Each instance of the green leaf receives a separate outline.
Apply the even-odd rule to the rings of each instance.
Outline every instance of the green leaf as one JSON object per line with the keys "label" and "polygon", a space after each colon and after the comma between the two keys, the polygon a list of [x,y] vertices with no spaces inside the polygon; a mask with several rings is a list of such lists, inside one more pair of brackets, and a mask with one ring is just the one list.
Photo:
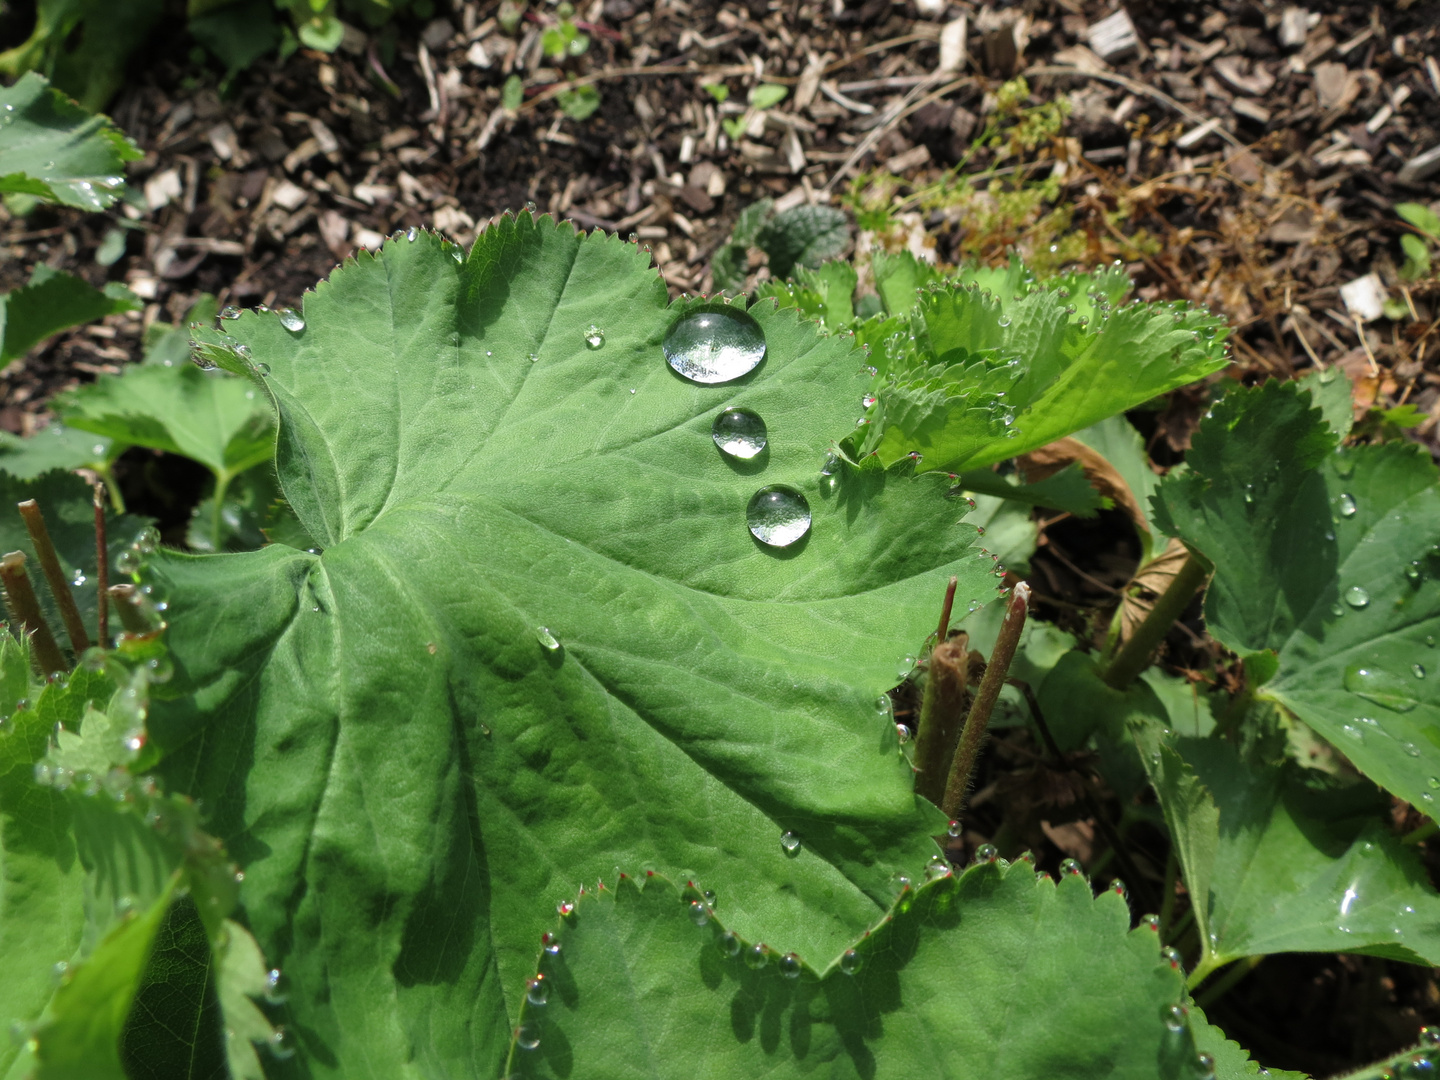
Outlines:
{"label": "green leaf", "polygon": [[812,319],[833,330],[845,327],[854,319],[852,299],[858,280],[856,272],[848,262],[836,260],[823,263],[817,270],[797,266],[790,281],[767,281],[756,291],[755,300],[761,300],[774,297],[782,307],[796,307],[804,317]]}
{"label": "green leaf", "polygon": [[1092,327],[1071,320],[1062,291],[1039,289],[1006,301],[973,285],[945,285],[926,291],[908,321],[895,315],[878,329],[856,333],[871,343],[879,405],[862,441],[860,453],[876,453],[884,465],[916,452],[922,455],[927,469],[973,470],[1038,448],[1218,369],[1224,363],[1222,322],[1196,310],[1132,304],[1105,315]]}
{"label": "green leaf", "polygon": [[21,438],[6,432],[0,434],[0,469],[18,479],[32,480],[49,471],[88,468],[106,474],[126,445],[107,438],[68,427],[57,421],[53,421],[30,438]]}
{"label": "green leaf", "polygon": [[601,105],[601,95],[593,85],[586,84],[571,90],[563,90],[557,96],[557,103],[562,111],[573,120],[580,121],[588,119]]}
{"label": "green leaf", "polygon": [[525,1078],[644,1075],[952,1077],[982,1075],[1002,1080],[1042,1077],[1185,1078],[1196,1076],[1197,1051],[1188,1026],[1172,1032],[1165,1021],[1183,996],[1179,975],[1160,955],[1157,936],[1147,927],[1131,931],[1127,905],[1112,890],[1094,898],[1084,877],[1037,880],[1030,862],[1007,867],[985,862],[904,893],[889,914],[843,958],[839,951],[782,959],[794,942],[771,938],[759,970],[750,965],[752,938],[727,943],[731,909],[745,899],[720,891],[712,914],[693,887],[681,892],[657,877],[638,887],[629,880],[581,898],[573,915],[555,928],[559,953],[539,955],[541,1008],[527,1007],[505,1073]]}
{"label": "green leaf", "polygon": [[296,33],[303,45],[323,52],[332,53],[337,49],[344,38],[344,24],[337,18],[332,15],[318,15],[298,23]]}
{"label": "green leaf", "polygon": [[918,259],[908,251],[892,253],[877,250],[872,257],[871,267],[876,289],[888,314],[906,315],[916,305],[918,289],[940,279],[934,266]]}
{"label": "green leaf", "polygon": [[788,93],[788,88],[782,85],[761,83],[751,90],[749,96],[750,103],[756,110],[765,110],[777,105],[784,100]]}
{"label": "green leaf", "polygon": [[1370,779],[1425,811],[1434,805],[1440,769],[1440,692],[1436,688],[1436,639],[1440,634],[1440,562],[1433,543],[1440,530],[1440,494],[1435,467],[1420,446],[1392,443],[1331,451],[1336,438],[1321,414],[1293,384],[1270,383],[1257,390],[1233,391],[1197,429],[1185,474],[1166,478],[1156,501],[1180,536],[1216,565],[1205,607],[1207,625],[1218,641],[1242,655],[1272,648],[1279,656],[1279,672],[1260,690],[1261,697],[1278,701],[1335,745]]}
{"label": "green leaf", "polygon": [[0,129],[0,191],[21,193],[87,210],[105,210],[119,195],[124,183],[124,162],[141,158],[140,150],[104,116],[90,114],[49,86],[44,78],[32,71],[9,88],[0,88],[0,112],[6,117]]}
{"label": "green leaf", "polygon": [[1204,954],[1190,982],[1236,959],[1282,952],[1358,952],[1432,967],[1440,953],[1440,902],[1415,849],[1402,844],[1388,825],[1389,800],[1369,783],[1347,784],[1299,768],[1249,765],[1232,745],[1218,738],[1162,740],[1153,729],[1141,737],[1158,795],[1192,896]]}
{"label": "green leaf", "polygon": [[729,87],[724,84],[702,84],[702,89],[709,93],[717,104],[722,104],[728,99],[730,92]]}
{"label": "green leaf", "polygon": [[773,205],[773,199],[765,198],[752,203],[739,213],[732,230],[731,243],[747,247],[756,243],[762,227],[770,215]]}
{"label": "green leaf", "polygon": [[1354,420],[1354,406],[1350,381],[1343,371],[1333,367],[1324,371],[1308,373],[1296,381],[1302,389],[1309,391],[1313,405],[1319,408],[1327,424],[1338,439],[1343,440],[1351,431]]}
{"label": "green leaf", "polygon": [[818,268],[824,260],[839,256],[849,242],[849,224],[843,212],[832,207],[821,205],[801,205],[782,212],[769,219],[756,231],[754,243],[767,253],[771,275],[778,278],[787,277],[795,266]]}
{"label": "green leaf", "polygon": [[[132,367],[119,376],[102,375],[92,384],[74,389],[56,400],[57,410],[67,425],[134,445],[144,446],[186,456],[204,465],[219,477],[229,478],[269,459],[273,453],[274,419],[266,394],[246,381],[218,371],[205,372],[192,365],[168,368],[157,364]],[[268,316],[279,329],[278,316]]]}
{"label": "green leaf", "polygon": [[1072,463],[1056,473],[1036,483],[1013,483],[1000,474],[988,469],[973,470],[957,475],[955,483],[966,490],[997,496],[1035,506],[1041,506],[1069,512],[1080,518],[1093,518],[1099,509],[1108,508],[1110,500],[1101,496],[1091,485],[1080,464]]}
{"label": "green leaf", "polygon": [[140,303],[124,286],[107,285],[104,291],[96,289],[83,280],[41,264],[36,267],[28,284],[8,294],[0,295],[0,363],[23,356],[43,340],[63,330],[113,314],[139,309]]}
{"label": "green leaf", "polygon": [[[1406,259],[1399,272],[1403,279],[1413,281],[1426,277],[1431,273],[1432,262],[1429,248],[1423,240],[1412,234],[1401,235],[1400,243]],[[1399,305],[1408,312],[1408,305],[1404,305],[1402,300]]]}
{"label": "green leaf", "polygon": [[266,542],[265,528],[268,510],[278,497],[278,486],[273,468],[263,463],[236,476],[220,494],[220,504],[216,505],[216,485],[212,484],[208,493],[194,509],[186,535],[186,543],[193,551],[208,552],[228,550],[248,550],[263,546]]}
{"label": "green leaf", "polygon": [[1116,415],[1073,434],[1076,439],[1097,452],[1114,468],[1131,492],[1142,516],[1142,522],[1136,522],[1144,547],[1142,561],[1162,551],[1168,538],[1155,523],[1152,511],[1152,498],[1159,486],[1160,478],[1151,466],[1144,440],[1134,426],[1122,415]]}
{"label": "green leaf", "polygon": [[275,17],[275,5],[267,0],[243,0],[189,18],[187,28],[190,34],[224,64],[229,72],[241,71],[278,48],[281,39],[280,26]]}
{"label": "green leaf", "polygon": [[1440,216],[1423,204],[1407,202],[1396,204],[1395,210],[1400,217],[1436,242],[1440,244]]}
{"label": "green leaf", "polygon": [[502,107],[512,113],[517,111],[523,103],[524,91],[524,85],[522,79],[517,75],[512,74],[506,80],[502,89]]}
{"label": "green leaf", "polygon": [[[301,333],[252,312],[202,335],[211,356],[250,370],[274,398],[281,422],[277,463],[284,495],[323,556],[276,545],[246,555],[166,558],[152,565],[156,595],[168,600],[181,696],[156,705],[152,728],[167,774],[204,802],[246,868],[245,905],[265,952],[296,981],[291,1015],[317,1041],[307,1064],[318,1075],[391,1074],[421,1051],[444,1068],[497,1072],[519,1004],[514,996],[552,905],[621,863],[683,865],[746,900],[737,924],[822,952],[853,936],[882,910],[896,865],[923,862],[944,819],[914,797],[909,766],[880,740],[888,725],[873,703],[933,627],[948,575],[959,575],[965,595],[994,597],[994,574],[939,480],[844,465],[820,483],[832,429],[853,413],[860,355],[768,303],[750,309],[768,344],[763,365],[737,382],[710,387],[680,379],[662,358],[665,333],[697,304],[666,305],[664,286],[636,246],[521,215],[488,228],[467,260],[428,232],[359,257],[307,296]],[[781,482],[805,494],[814,519],[807,539],[786,550],[762,548],[746,529],[746,505],[758,488]],[[765,457],[728,464],[710,437],[715,415],[730,405],[753,409],[769,426]],[[778,843],[787,829],[805,840],[794,859]]]}

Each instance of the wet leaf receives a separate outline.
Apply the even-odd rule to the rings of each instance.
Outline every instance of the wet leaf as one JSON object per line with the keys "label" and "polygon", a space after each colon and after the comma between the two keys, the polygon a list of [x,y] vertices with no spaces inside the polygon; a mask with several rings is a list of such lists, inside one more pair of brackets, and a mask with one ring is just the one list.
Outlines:
{"label": "wet leaf", "polygon": [[18,193],[87,210],[103,210],[118,198],[124,183],[124,163],[142,157],[140,150],[105,116],[90,114],[50,86],[45,78],[31,71],[10,87],[0,89],[0,192]]}
{"label": "wet leaf", "polygon": [[43,264],[35,267],[28,284],[8,294],[0,294],[0,362],[7,362],[24,355],[41,342],[62,330],[109,315],[139,309],[139,301],[123,286],[112,284],[99,291],[79,278],[53,269]]}

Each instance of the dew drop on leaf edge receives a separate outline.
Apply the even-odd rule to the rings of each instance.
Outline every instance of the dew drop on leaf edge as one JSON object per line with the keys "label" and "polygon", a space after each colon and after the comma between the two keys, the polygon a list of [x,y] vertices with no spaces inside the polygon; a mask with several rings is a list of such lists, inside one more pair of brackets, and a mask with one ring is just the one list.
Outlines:
{"label": "dew drop on leaf edge", "polygon": [[780,844],[785,853],[793,855],[799,851],[802,845],[801,839],[797,834],[792,831],[785,831],[780,838]]}
{"label": "dew drop on leaf edge", "polygon": [[545,648],[550,651],[555,651],[560,648],[560,644],[548,627],[541,626],[536,628],[535,634],[538,642]]}
{"label": "dew drop on leaf edge", "polygon": [[292,308],[283,308],[278,313],[279,320],[286,330],[297,333],[304,330],[306,325],[304,318]]}
{"label": "dew drop on leaf edge", "polygon": [[807,500],[797,491],[785,485],[772,485],[760,489],[750,499],[746,512],[747,525],[754,538],[770,547],[782,548],[790,546],[806,535],[811,525],[811,516]]}
{"label": "dew drop on leaf edge", "polygon": [[667,332],[662,343],[662,350],[669,366],[683,377],[701,384],[718,384],[732,381],[750,373],[764,358],[767,349],[764,332],[754,318],[742,311],[727,307],[710,307],[693,311],[676,321]]}
{"label": "dew drop on leaf edge", "polygon": [[864,961],[862,956],[854,949],[847,949],[840,958],[839,967],[843,974],[852,976],[858,973],[863,967]]}
{"label": "dew drop on leaf edge", "polygon": [[747,460],[758,456],[767,446],[767,430],[763,419],[752,410],[741,408],[728,408],[717,415],[712,426],[712,438],[718,448],[729,457]]}

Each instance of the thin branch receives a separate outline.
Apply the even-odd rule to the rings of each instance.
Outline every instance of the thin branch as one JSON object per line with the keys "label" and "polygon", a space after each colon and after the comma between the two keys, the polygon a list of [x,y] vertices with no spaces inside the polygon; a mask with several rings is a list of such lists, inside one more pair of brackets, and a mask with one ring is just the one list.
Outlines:
{"label": "thin branch", "polygon": [[969,658],[966,643],[961,636],[954,641],[940,640],[931,653],[918,724],[915,753],[915,791],[938,805],[942,803],[946,787],[946,772],[965,721],[966,687]]}
{"label": "thin branch", "polygon": [[67,632],[73,653],[77,656],[90,646],[89,636],[46,525],[43,514],[35,499],[18,502],[18,508],[31,539],[38,560]]}
{"label": "thin branch", "polygon": [[1030,590],[1026,583],[1020,582],[1014,588],[1005,617],[965,724],[953,761],[941,808],[953,819],[959,818],[992,711],[1003,685],[1026,620]]}
{"label": "thin branch", "polygon": [[67,665],[54,636],[44,617],[25,568],[27,559],[23,552],[15,551],[0,557],[0,580],[3,584],[8,605],[14,619],[20,622],[32,643],[32,661],[42,676],[66,670]]}

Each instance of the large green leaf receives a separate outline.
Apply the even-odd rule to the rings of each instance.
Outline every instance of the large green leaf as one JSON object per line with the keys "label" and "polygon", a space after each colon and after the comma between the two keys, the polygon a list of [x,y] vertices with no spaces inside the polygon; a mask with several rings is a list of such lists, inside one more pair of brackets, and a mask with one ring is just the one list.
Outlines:
{"label": "large green leaf", "polygon": [[1372,780],[1430,813],[1440,786],[1440,692],[1437,688],[1435,642],[1440,631],[1440,562],[1434,545],[1440,533],[1440,497],[1435,466],[1421,447],[1400,442],[1332,451],[1335,434],[1302,390],[1273,382],[1258,390],[1232,392],[1197,430],[1186,474],[1167,477],[1156,500],[1162,522],[1217,565],[1206,601],[1206,621],[1216,639],[1241,654],[1273,649],[1279,656],[1279,672],[1261,689],[1335,744]]}
{"label": "large green leaf", "polygon": [[140,150],[103,115],[92,115],[50,87],[44,77],[31,72],[10,87],[0,89],[0,192],[19,193],[88,210],[105,210],[119,195],[124,183],[124,162],[141,158]]}
{"label": "large green leaf", "polygon": [[54,421],[31,437],[22,438],[7,432],[0,432],[0,469],[18,479],[33,480],[45,473],[57,470],[68,471],[79,468],[89,468],[98,472],[108,473],[115,460],[126,447],[106,437],[98,437],[92,433],[76,430]]}
{"label": "large green leaf", "polygon": [[26,355],[38,343],[60,331],[113,314],[138,309],[139,301],[123,286],[112,284],[99,291],[81,279],[43,265],[36,266],[28,284],[8,294],[0,294],[0,363]]}
{"label": "large green leaf", "polygon": [[[487,229],[469,256],[423,232],[348,264],[306,298],[301,329],[252,313],[203,335],[202,355],[250,371],[273,395],[280,420],[277,463],[285,498],[322,554],[277,545],[241,556],[167,557],[154,564],[157,595],[168,599],[178,674],[151,722],[172,780],[205,801],[217,831],[246,868],[244,902],[261,944],[294,981],[290,1005],[312,1075],[395,1077],[420,1068],[462,1076],[497,1074],[546,912],[619,864],[686,866],[732,896],[737,929],[789,940],[812,955],[836,951],[888,904],[894,868],[923,862],[944,819],[912,794],[913,778],[874,702],[934,626],[948,575],[960,576],[962,596],[993,598],[998,581],[941,479],[841,465],[821,476],[833,432],[850,418],[864,377],[854,349],[766,303],[750,309],[768,343],[761,367],[729,385],[695,385],[667,367],[660,342],[695,303],[667,306],[663,285],[635,246],[520,216]],[[807,538],[786,549],[764,547],[746,529],[746,505],[758,488],[781,482],[805,494],[814,520]],[[710,439],[713,420],[727,404],[753,409],[768,425],[769,448],[751,461],[727,462]],[[786,830],[802,840],[792,853],[779,843]]]}
{"label": "large green leaf", "polygon": [[639,887],[629,880],[584,897],[555,930],[556,953],[539,952],[538,973],[505,1071],[517,1077],[619,1076],[712,1077],[986,1077],[1021,1080],[1037,1077],[1193,1077],[1201,1074],[1178,971],[1161,955],[1156,934],[1147,925],[1130,931],[1130,912],[1121,897],[1109,889],[1096,899],[1082,875],[1038,879],[1030,862],[983,863],[904,892],[890,913],[847,952],[795,957],[784,938],[760,943],[733,937],[727,915],[734,898],[722,892],[712,913],[695,886],[680,892],[657,876]]}
{"label": "large green leaf", "polygon": [[57,409],[67,425],[127,443],[180,454],[202,463],[219,477],[227,479],[268,459],[273,452],[274,418],[266,395],[247,381],[221,371],[203,371],[192,365],[177,367],[148,364],[127,368],[122,375],[106,375],[57,399]]}
{"label": "large green leaf", "polygon": [[1164,740],[1153,727],[1140,735],[1144,756],[1171,831],[1191,896],[1203,950],[1192,984],[1233,959],[1279,952],[1353,952],[1434,966],[1440,958],[1440,901],[1415,850],[1401,844],[1388,826],[1388,799],[1369,783],[1341,784],[1319,773],[1245,763],[1231,744],[1217,738]]}
{"label": "large green leaf", "polygon": [[974,281],[935,286],[923,291],[909,319],[896,314],[857,329],[858,336],[873,348],[876,403],[870,410],[860,452],[875,452],[886,465],[910,454],[921,454],[926,468],[973,470],[1042,446],[1217,370],[1225,364],[1221,321],[1198,309],[1131,304],[1113,310],[1097,298],[1095,320],[1082,320],[1064,287],[1037,288],[1006,296],[984,291]]}

